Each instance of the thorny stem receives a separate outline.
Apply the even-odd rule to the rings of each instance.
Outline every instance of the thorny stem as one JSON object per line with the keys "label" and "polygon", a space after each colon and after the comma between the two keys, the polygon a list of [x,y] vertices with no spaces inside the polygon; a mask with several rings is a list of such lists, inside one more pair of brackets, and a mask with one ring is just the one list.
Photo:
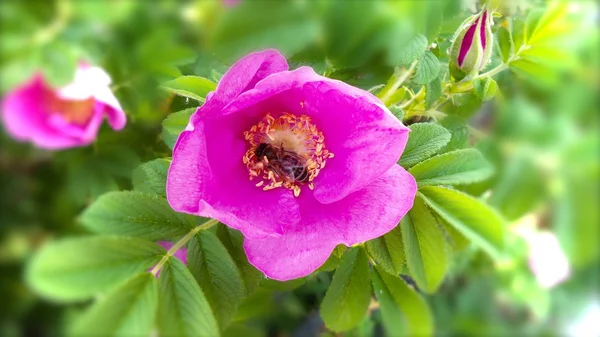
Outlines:
{"label": "thorny stem", "polygon": [[200,231],[207,229],[213,226],[218,223],[218,220],[212,219],[207,221],[191,230],[183,237],[173,245],[161,259],[158,264],[154,266],[150,273],[155,276],[169,259],[171,257]]}
{"label": "thorny stem", "polygon": [[396,80],[389,89],[388,88],[385,94],[381,99],[381,100],[384,104],[388,105],[388,101],[398,88],[400,88],[405,81],[411,76],[419,60],[415,60],[410,66],[408,70],[399,77]]}

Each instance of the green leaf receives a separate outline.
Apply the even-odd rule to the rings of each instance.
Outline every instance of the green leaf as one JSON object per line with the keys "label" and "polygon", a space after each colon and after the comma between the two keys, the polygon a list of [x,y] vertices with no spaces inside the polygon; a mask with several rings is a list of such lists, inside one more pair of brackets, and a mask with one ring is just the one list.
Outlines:
{"label": "green leaf", "polygon": [[305,284],[307,280],[307,277],[300,278],[287,281],[279,281],[272,279],[265,278],[260,282],[261,287],[275,291],[290,291],[295,289]]}
{"label": "green leaf", "polygon": [[158,315],[158,327],[160,336],[219,336],[219,330],[216,319],[204,293],[190,272],[181,261],[171,257],[161,270],[159,276],[159,295],[160,301]]}
{"label": "green leaf", "polygon": [[331,284],[321,304],[320,311],[323,320],[328,328],[337,332],[348,330],[359,324],[367,311],[371,295],[371,290],[368,259],[364,251],[359,248],[354,248],[347,252],[340,266],[335,273]]}
{"label": "green leaf", "polygon": [[480,152],[474,149],[463,149],[446,153],[433,157],[418,164],[412,167],[409,171],[417,180],[418,186],[435,185],[453,185],[468,184],[482,181],[490,177],[494,172],[493,168],[485,159]]}
{"label": "green leaf", "polygon": [[414,205],[407,216],[403,218],[400,224],[405,249],[407,264],[411,275],[421,289],[428,293],[432,293],[436,291],[444,279],[448,266],[448,250],[444,233],[435,218],[421,198],[417,197],[414,202]]}
{"label": "green leaf", "polygon": [[166,196],[166,182],[168,170],[171,162],[170,158],[160,158],[142,164],[135,169],[132,177],[134,189],[142,192],[153,193],[162,196]]}
{"label": "green leaf", "polygon": [[506,63],[512,54],[513,52],[513,45],[512,38],[510,32],[506,28],[501,26],[498,31],[498,37],[499,53],[504,63]]}
{"label": "green leaf", "polygon": [[100,197],[82,213],[81,220],[85,227],[97,233],[108,234],[116,234],[130,236],[139,236],[153,241],[185,235],[189,230],[195,227],[198,218],[173,211],[165,198],[154,194],[132,191],[109,192]]}
{"label": "green leaf", "polygon": [[425,96],[426,109],[430,109],[433,105],[442,95],[442,85],[440,76],[437,76],[437,77],[426,85],[426,98]]}
{"label": "green leaf", "polygon": [[217,235],[220,240],[227,249],[230,255],[233,259],[241,273],[245,285],[246,293],[250,294],[258,287],[260,282],[264,277],[262,273],[249,263],[243,247],[244,236],[239,231],[231,229],[224,225],[219,224],[217,230]]}
{"label": "green leaf", "polygon": [[499,258],[504,247],[505,235],[505,228],[503,219],[492,209],[481,201],[466,194],[458,191],[442,187],[427,186],[419,189],[419,194],[430,207],[451,225],[494,258]]}
{"label": "green leaf", "polygon": [[347,250],[347,246],[340,244],[335,247],[333,251],[329,257],[325,262],[318,270],[319,271],[330,271],[334,270],[338,267],[342,260],[344,255]]}
{"label": "green leaf", "polygon": [[45,80],[49,82],[52,87],[62,87],[73,81],[79,59],[79,52],[70,44],[60,40],[56,40],[42,47],[39,56],[41,57],[40,64],[42,68],[42,73]]}
{"label": "green leaf", "polygon": [[416,71],[415,75],[413,79],[415,83],[420,84],[426,84],[434,80],[438,76],[440,69],[440,63],[436,56],[432,52],[428,51],[419,59],[416,67]]}
{"label": "green leaf", "polygon": [[215,90],[217,85],[208,79],[198,76],[181,76],[173,80],[162,83],[161,88],[162,88],[177,95],[197,100],[204,103],[206,95],[210,92]]}
{"label": "green leaf", "polygon": [[182,131],[186,128],[189,122],[191,116],[198,108],[189,108],[170,114],[162,123],[163,129],[162,136],[165,143],[169,148],[173,149],[177,139]]}
{"label": "green leaf", "polygon": [[381,313],[384,325],[389,335],[426,336],[432,336],[434,332],[434,318],[426,302],[400,278],[387,274],[377,265],[372,272],[373,278],[372,279],[375,294],[380,304]]}
{"label": "green leaf", "polygon": [[190,242],[187,254],[188,267],[195,278],[202,288],[219,324],[222,328],[227,326],[231,320],[246,293],[245,286],[238,268],[225,247],[219,240],[216,235],[208,231],[200,231]]}
{"label": "green leaf", "polygon": [[474,88],[477,95],[483,102],[488,101],[495,97],[498,90],[498,86],[497,82],[493,79],[488,77],[489,78],[475,80],[473,83]]}
{"label": "green leaf", "polygon": [[410,167],[428,158],[444,146],[450,141],[451,135],[444,127],[433,123],[417,123],[410,126],[411,131],[409,134],[409,138],[404,151],[400,159],[399,164],[406,168]]}
{"label": "green leaf", "polygon": [[44,246],[34,257],[27,269],[26,275],[28,283],[40,294],[51,299],[65,301],[86,299],[111,289],[137,273],[148,269],[157,263],[165,252],[162,247],[152,242],[136,238],[105,236],[71,238],[51,242]]}
{"label": "green leaf", "polygon": [[392,45],[390,49],[389,57],[389,61],[391,65],[395,65],[397,66],[410,64],[414,61],[422,57],[426,50],[428,41],[426,37],[422,34],[418,34],[411,39],[408,43],[404,44],[397,43]]}
{"label": "green leaf", "polygon": [[148,273],[142,273],[131,279],[125,284],[118,288],[96,303],[76,322],[70,335],[76,336],[148,336],[153,328],[158,304],[158,289],[155,277]]}
{"label": "green leaf", "polygon": [[257,288],[254,292],[244,299],[239,308],[234,319],[235,322],[243,322],[256,317],[260,317],[269,316],[275,309],[274,293],[271,290],[263,288]]}
{"label": "green leaf", "polygon": [[381,237],[369,241],[365,243],[365,247],[368,254],[374,261],[378,265],[387,272],[393,275],[398,275],[402,270],[403,265],[405,261],[404,250],[404,246],[402,240],[402,235],[400,227],[398,226],[393,230]]}

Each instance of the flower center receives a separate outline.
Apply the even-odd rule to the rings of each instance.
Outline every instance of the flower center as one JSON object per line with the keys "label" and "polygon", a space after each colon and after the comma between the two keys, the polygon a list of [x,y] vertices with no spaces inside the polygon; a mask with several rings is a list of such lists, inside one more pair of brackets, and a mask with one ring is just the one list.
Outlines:
{"label": "flower center", "polygon": [[93,114],[94,110],[94,99],[91,97],[84,100],[69,100],[58,97],[53,91],[47,90],[45,97],[45,101],[49,111],[54,114],[60,115],[69,123],[80,125],[85,125],[89,121]]}
{"label": "flower center", "polygon": [[333,158],[334,154],[328,151],[325,146],[323,133],[316,128],[309,116],[304,115],[298,116],[286,113],[275,119],[268,113],[261,121],[243,133],[250,146],[242,159],[249,172],[250,180],[257,178],[261,180],[255,186],[268,190],[280,187],[284,187],[292,190],[295,196],[299,196],[302,186],[307,184],[310,189],[314,189],[313,181],[324,167],[329,158]]}

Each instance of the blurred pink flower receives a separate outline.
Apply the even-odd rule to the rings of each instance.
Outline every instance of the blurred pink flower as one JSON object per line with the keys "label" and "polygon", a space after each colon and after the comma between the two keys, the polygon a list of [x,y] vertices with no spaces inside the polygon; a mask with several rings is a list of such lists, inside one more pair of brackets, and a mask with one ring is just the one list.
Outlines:
{"label": "blurred pink flower", "polygon": [[107,73],[100,68],[82,64],[77,69],[73,82],[60,89],[51,88],[46,82],[41,74],[36,74],[27,83],[7,94],[2,101],[1,116],[7,132],[16,139],[22,141],[29,141],[39,148],[52,149],[63,149],[88,145],[94,141],[102,121],[106,115],[110,127],[116,130],[122,129],[126,123],[126,116],[116,98],[111,91],[109,87],[111,80]]}
{"label": "blurred pink flower", "polygon": [[545,288],[551,288],[561,283],[570,277],[570,268],[569,263],[565,254],[561,248],[558,240],[554,233],[546,231],[541,231],[534,234],[528,239],[529,245],[529,265],[539,284]]}
{"label": "blurred pink flower", "polygon": [[222,0],[225,5],[225,6],[229,7],[233,7],[237,5],[241,0]]}
{"label": "blurred pink flower", "polygon": [[246,55],[224,75],[215,92],[209,94],[204,105],[193,114],[187,128],[179,137],[173,152],[173,160],[167,177],[167,195],[170,205],[178,211],[214,218],[245,235],[244,247],[250,262],[272,279],[287,280],[308,275],[324,263],[336,245],[343,244],[349,246],[378,237],[393,229],[412,206],[416,190],[415,179],[396,163],[405,147],[409,132],[376,97],[367,92],[339,81],[319,76],[309,66],[289,71],[285,58],[275,49]]}
{"label": "blurred pink flower", "polygon": [[[178,249],[173,256],[178,259],[183,263],[186,264],[187,260],[186,259],[187,248],[183,247],[179,249]],[[172,248],[173,247],[173,243],[168,241],[158,241],[160,242],[156,242],[165,249],[168,250]]]}

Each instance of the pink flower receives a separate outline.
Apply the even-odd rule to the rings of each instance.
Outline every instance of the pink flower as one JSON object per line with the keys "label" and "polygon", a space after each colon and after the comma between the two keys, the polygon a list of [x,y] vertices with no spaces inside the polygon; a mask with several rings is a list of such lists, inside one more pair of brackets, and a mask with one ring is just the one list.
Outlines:
{"label": "pink flower", "polygon": [[568,260],[565,254],[561,248],[558,239],[554,233],[546,231],[540,231],[530,236],[528,240],[529,244],[529,266],[535,276],[538,283],[544,288],[551,288],[563,282],[569,278],[570,274],[570,268]]}
{"label": "pink flower", "polygon": [[[187,250],[185,247],[181,247],[183,248],[178,249],[173,256],[178,259],[184,264],[186,264],[186,256]],[[172,248],[173,247],[173,243],[168,241],[158,241],[160,242],[156,242],[166,250],[168,250]]]}
{"label": "pink flower", "polygon": [[62,149],[87,145],[93,142],[104,117],[106,116],[111,127],[116,130],[122,129],[126,122],[126,117],[118,101],[109,88],[110,78],[106,72],[100,68],[81,64],[77,70],[73,82],[62,88],[58,89],[51,88],[45,81],[41,74],[37,74],[27,83],[9,93],[3,100],[1,113],[3,122],[8,133],[17,140],[24,141],[30,141],[39,148],[52,149]]}
{"label": "pink flower", "polygon": [[376,97],[367,92],[338,81],[319,76],[309,66],[290,71],[285,59],[277,50],[268,50],[247,55],[239,61],[224,75],[215,92],[210,93],[205,104],[192,115],[188,127],[179,137],[173,152],[173,160],[167,177],[167,197],[172,208],[178,211],[214,218],[245,235],[244,247],[250,263],[273,279],[288,280],[308,275],[324,263],[336,245],[343,244],[349,246],[378,237],[393,229],[412,206],[416,190],[415,179],[396,163],[405,147],[409,132]]}

